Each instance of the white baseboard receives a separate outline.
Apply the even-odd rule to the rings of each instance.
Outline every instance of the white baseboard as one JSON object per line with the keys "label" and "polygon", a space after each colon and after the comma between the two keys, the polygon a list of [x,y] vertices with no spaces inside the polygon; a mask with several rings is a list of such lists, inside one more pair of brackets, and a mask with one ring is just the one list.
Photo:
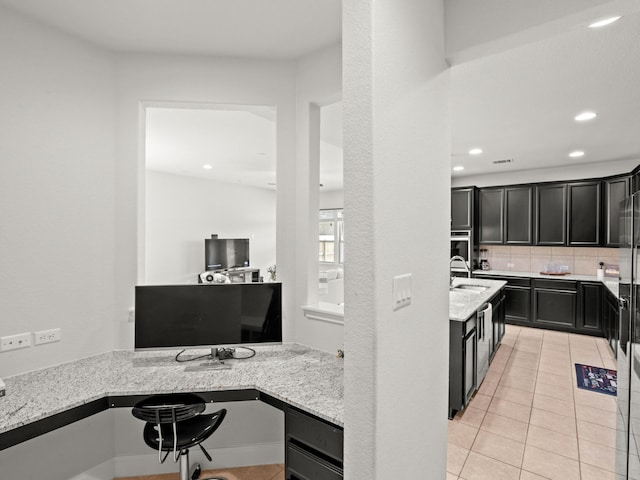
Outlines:
{"label": "white baseboard", "polygon": [[84,472],[73,477],[68,480],[112,480],[115,476],[115,459],[112,458]]}
{"label": "white baseboard", "polygon": [[[204,456],[198,447],[192,448],[189,453],[191,465],[200,462],[202,470],[256,465],[277,464],[284,464],[284,448],[281,442],[258,444],[209,450],[209,454],[214,458],[210,463]],[[114,477],[120,477],[178,472],[180,463],[174,463],[171,452],[163,464],[158,463],[158,452],[141,455],[122,455],[114,458],[114,471],[112,475],[104,480],[110,480]],[[103,480],[103,477],[80,477],[71,480]]]}

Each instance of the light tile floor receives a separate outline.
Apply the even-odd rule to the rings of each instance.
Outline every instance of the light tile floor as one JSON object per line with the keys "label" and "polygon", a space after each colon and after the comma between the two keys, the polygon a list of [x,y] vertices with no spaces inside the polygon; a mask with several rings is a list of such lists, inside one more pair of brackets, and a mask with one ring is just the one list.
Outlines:
{"label": "light tile floor", "polygon": [[505,336],[492,362],[485,380],[467,408],[449,421],[447,465],[447,480],[538,480],[542,479],[575,480],[619,480],[614,472],[616,437],[620,435],[616,428],[616,402],[613,396],[577,389],[574,363],[579,363],[616,369],[616,362],[606,340],[601,338],[507,325]]}

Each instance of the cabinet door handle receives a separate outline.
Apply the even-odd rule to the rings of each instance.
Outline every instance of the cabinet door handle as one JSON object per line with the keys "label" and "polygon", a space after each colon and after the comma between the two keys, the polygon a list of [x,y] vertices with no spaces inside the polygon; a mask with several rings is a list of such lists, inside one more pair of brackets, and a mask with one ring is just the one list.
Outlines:
{"label": "cabinet door handle", "polygon": [[618,304],[621,309],[627,309],[628,307],[628,300],[625,298],[619,298],[618,300]]}

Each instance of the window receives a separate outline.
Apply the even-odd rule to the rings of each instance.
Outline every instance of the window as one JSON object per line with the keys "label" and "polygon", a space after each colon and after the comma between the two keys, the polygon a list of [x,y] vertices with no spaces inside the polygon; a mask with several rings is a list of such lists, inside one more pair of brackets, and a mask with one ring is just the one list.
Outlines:
{"label": "window", "polygon": [[319,261],[323,263],[343,264],[344,260],[344,240],[343,209],[332,209],[330,210],[320,210],[319,217]]}

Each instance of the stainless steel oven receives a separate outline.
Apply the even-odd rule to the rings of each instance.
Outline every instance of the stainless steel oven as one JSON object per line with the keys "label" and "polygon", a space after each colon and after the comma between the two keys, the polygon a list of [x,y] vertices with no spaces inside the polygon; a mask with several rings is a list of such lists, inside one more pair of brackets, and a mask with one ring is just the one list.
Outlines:
{"label": "stainless steel oven", "polygon": [[471,231],[467,230],[458,230],[454,231],[451,231],[451,252],[450,257],[459,256],[465,259],[466,265],[466,269],[462,262],[457,260],[452,262],[451,266],[451,270],[455,272],[467,272],[467,269],[471,269],[473,268],[472,261],[472,238]]}

